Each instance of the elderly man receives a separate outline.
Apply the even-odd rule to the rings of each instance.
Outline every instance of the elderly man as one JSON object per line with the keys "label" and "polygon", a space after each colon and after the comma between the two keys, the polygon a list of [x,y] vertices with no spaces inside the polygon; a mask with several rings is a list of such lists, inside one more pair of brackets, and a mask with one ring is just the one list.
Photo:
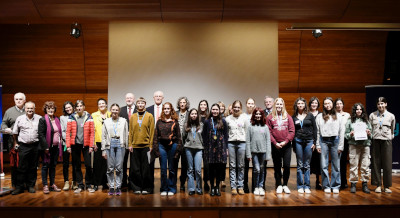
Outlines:
{"label": "elderly man", "polygon": [[[12,130],[15,122],[17,118],[18,117],[25,114],[24,103],[25,105],[26,98],[24,94],[20,92],[14,95],[14,98],[15,106],[11,107],[5,112],[4,117],[1,124],[1,129],[4,130],[4,143],[8,145],[8,148],[10,155],[13,155],[15,152],[13,148],[13,143]],[[12,167],[11,168],[11,177],[12,185],[15,189],[16,185],[16,173],[17,167],[16,165]]]}
{"label": "elderly man", "polygon": [[19,159],[17,171],[16,175],[17,179],[16,182],[16,188],[11,194],[16,195],[22,193],[25,185],[30,193],[36,193],[35,187],[37,176],[37,162],[39,142],[38,130],[38,126],[41,116],[35,114],[35,105],[32,101],[25,103],[25,108],[26,114],[22,115],[17,118],[13,127],[14,149],[19,151]]}

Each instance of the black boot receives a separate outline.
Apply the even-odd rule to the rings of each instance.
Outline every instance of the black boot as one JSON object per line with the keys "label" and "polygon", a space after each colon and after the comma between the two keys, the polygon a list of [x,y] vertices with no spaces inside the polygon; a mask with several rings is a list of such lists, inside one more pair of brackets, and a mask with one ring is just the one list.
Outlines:
{"label": "black boot", "polygon": [[216,197],[217,196],[221,196],[221,193],[218,187],[217,189],[216,187],[215,192]]}
{"label": "black boot", "polygon": [[370,194],[370,191],[368,187],[367,182],[362,182],[362,191],[365,193]]}
{"label": "black boot", "polygon": [[210,196],[215,196],[215,190],[216,189],[212,188],[211,187]]}
{"label": "black boot", "polygon": [[352,193],[356,193],[356,183],[351,183],[350,193],[351,192]]}
{"label": "black boot", "polygon": [[205,182],[204,185],[204,190],[205,192],[209,192],[210,188],[210,185],[209,187],[208,182]]}

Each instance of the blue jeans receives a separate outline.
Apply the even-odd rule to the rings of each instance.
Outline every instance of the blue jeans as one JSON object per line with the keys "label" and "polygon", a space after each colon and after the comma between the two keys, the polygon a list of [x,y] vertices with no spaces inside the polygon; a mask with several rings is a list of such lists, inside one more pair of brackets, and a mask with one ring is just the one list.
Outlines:
{"label": "blue jeans", "polygon": [[266,156],[266,154],[264,153],[252,153],[253,173],[252,178],[253,176],[253,180],[255,183],[255,185],[253,185],[253,188],[263,188],[264,178],[264,163]]}
{"label": "blue jeans", "polygon": [[[243,188],[244,182],[244,171],[245,153],[246,143],[244,142],[228,142],[229,160],[230,183],[232,189],[241,188]],[[236,170],[238,173],[238,175],[236,175]]]}
{"label": "blue jeans", "polygon": [[295,138],[295,144],[297,163],[297,189],[301,189],[302,188],[306,189],[310,189],[310,164],[312,156],[312,150],[313,140],[304,140],[297,138]]}
{"label": "blue jeans", "polygon": [[[326,188],[339,189],[341,184],[340,171],[340,155],[338,152],[339,138],[337,137],[330,137],[325,138],[321,137],[320,139],[321,151],[321,173],[322,185],[324,189]],[[328,172],[329,164],[329,153],[331,156],[331,179],[329,182],[329,170]]]}
{"label": "blue jeans", "polygon": [[[159,157],[161,173],[161,183],[160,192],[171,192],[176,193],[177,185],[177,171],[174,164],[174,158],[176,150],[177,144],[175,143],[170,146],[164,146],[161,144],[159,144],[160,157]],[[169,174],[167,178],[167,175],[167,167],[168,165]]]}
{"label": "blue jeans", "polygon": [[[116,148],[105,149],[107,156],[107,178],[109,185],[110,188],[121,188],[122,182],[123,173],[122,172],[123,163],[125,152],[125,148],[123,147],[120,147]],[[114,180],[114,169],[115,171],[115,183]]]}
{"label": "blue jeans", "polygon": [[[202,169],[202,150],[199,149],[185,148],[185,151],[188,163],[188,168],[187,172],[188,180],[188,190],[191,191],[195,191],[196,188],[196,192],[202,192],[202,179],[201,175]],[[194,181],[194,177],[196,177],[196,187]]]}

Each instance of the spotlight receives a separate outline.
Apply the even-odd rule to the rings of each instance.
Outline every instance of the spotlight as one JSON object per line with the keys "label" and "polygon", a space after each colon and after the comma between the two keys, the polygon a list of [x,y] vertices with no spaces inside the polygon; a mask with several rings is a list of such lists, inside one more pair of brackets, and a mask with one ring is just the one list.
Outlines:
{"label": "spotlight", "polygon": [[81,36],[81,30],[82,28],[80,24],[76,23],[75,24],[71,24],[71,30],[70,35],[73,37],[77,39],[78,38]]}
{"label": "spotlight", "polygon": [[312,30],[312,33],[315,38],[318,38],[322,36],[323,34],[321,29],[314,29],[316,30]]}

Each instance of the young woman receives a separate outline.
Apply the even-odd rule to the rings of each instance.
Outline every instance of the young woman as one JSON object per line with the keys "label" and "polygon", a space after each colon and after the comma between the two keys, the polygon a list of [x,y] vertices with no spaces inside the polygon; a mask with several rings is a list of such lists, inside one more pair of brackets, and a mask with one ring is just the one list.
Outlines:
{"label": "young woman", "polygon": [[248,126],[246,136],[246,157],[250,160],[252,160],[253,166],[253,171],[252,176],[255,183],[254,188],[254,195],[258,195],[265,196],[265,190],[263,189],[264,177],[264,162],[271,160],[271,145],[269,128],[266,124],[266,119],[264,110],[258,107],[253,110],[251,121],[251,125]]}
{"label": "young woman", "polygon": [[[255,107],[255,100],[252,98],[248,98],[246,101],[246,109],[245,116],[246,114],[249,123],[252,115],[252,113]],[[249,163],[250,163],[248,159],[246,158],[245,157],[244,164],[245,164],[244,169],[244,192],[246,193],[250,193],[249,187],[248,184],[248,179]],[[252,191],[254,191],[254,187],[252,187]],[[253,182],[254,184],[254,181]]]}
{"label": "young woman", "polygon": [[[362,189],[364,193],[370,193],[367,183],[370,176],[369,171],[370,159],[369,157],[370,153],[370,149],[372,134],[371,135],[372,128],[368,119],[368,116],[363,105],[361,103],[357,103],[353,105],[352,110],[351,119],[348,120],[346,124],[345,136],[349,143],[350,169],[350,176],[349,180],[351,185],[350,192],[355,194],[356,190],[356,184],[358,181],[358,165],[361,164],[361,168],[360,169],[361,173]],[[361,126],[365,128],[365,133],[366,139],[361,139],[355,138],[355,131],[354,131],[357,126]]]}
{"label": "young woman", "polygon": [[[225,116],[226,112],[226,108],[225,104],[221,101],[216,102],[219,104],[220,108],[220,113],[222,118],[224,119],[228,116]],[[225,181],[226,177],[226,169],[221,176],[221,187],[224,188],[226,187]]]}
{"label": "young woman", "polygon": [[[321,157],[322,185],[325,193],[331,193],[331,191],[336,194],[340,193],[339,192],[341,180],[340,179],[340,153],[342,152],[344,145],[344,126],[342,123],[342,119],[338,117],[333,107],[333,101],[331,97],[326,97],[323,102],[323,112],[317,116],[316,121],[318,133],[317,134],[317,150],[321,153]],[[331,179],[329,179],[329,154],[331,157]]]}
{"label": "young woman", "polygon": [[295,144],[295,150],[297,161],[297,184],[298,194],[307,193],[307,194],[311,193],[310,188],[310,164],[312,156],[312,152],[315,148],[316,141],[317,135],[317,129],[315,119],[312,113],[308,113],[307,103],[305,99],[301,97],[296,99],[293,107],[294,109],[294,115],[292,116],[295,128],[295,136],[294,140]]}
{"label": "young woman", "polygon": [[[316,190],[322,190],[322,187],[320,181],[321,170],[320,163],[321,155],[318,151],[317,149],[313,149],[310,166],[310,172],[311,174],[315,174],[316,178],[315,186]],[[320,102],[318,98],[316,97],[311,97],[308,104],[310,112],[314,117],[315,120],[317,116],[320,112],[318,110],[320,106]]]}
{"label": "young woman", "polygon": [[[185,126],[183,136],[183,142],[188,162],[188,169],[187,173],[188,177],[188,185],[189,195],[197,194],[202,195],[202,184],[201,180],[202,162],[203,158],[202,157],[204,147],[203,146],[203,140],[201,136],[202,134],[203,124],[199,120],[198,113],[198,109],[192,108],[189,112],[189,118]],[[195,184],[195,179],[196,181],[196,187]]]}
{"label": "young woman", "polygon": [[[61,190],[56,186],[55,181],[55,170],[58,158],[62,155],[62,131],[59,118],[54,115],[57,107],[53,101],[46,101],[43,107],[43,109],[45,116],[40,118],[39,122],[38,131],[41,146],[41,157],[43,161],[42,172],[43,193],[47,194],[51,191],[60,192]],[[50,177],[50,189],[47,182],[47,181],[48,174]]]}
{"label": "young woman", "polygon": [[109,190],[108,195],[121,195],[121,188],[123,175],[122,170],[125,152],[126,148],[128,148],[128,123],[125,118],[119,117],[120,109],[119,104],[112,104],[110,108],[111,112],[111,118],[105,119],[102,129],[102,136],[101,147],[102,155],[107,161],[107,178],[109,186]]}
{"label": "young woman", "polygon": [[204,144],[204,158],[209,165],[209,169],[211,189],[210,196],[219,196],[221,195],[219,187],[220,181],[220,174],[222,174],[225,169],[227,158],[227,152],[228,128],[225,120],[221,118],[220,113],[220,108],[218,104],[213,104],[211,107],[211,112],[208,118],[204,123],[202,135]]}
{"label": "young woman", "polygon": [[[344,138],[344,147],[340,157],[340,167],[341,189],[345,189],[348,188],[347,179],[347,165],[349,150],[349,144],[346,138]],[[334,103],[336,114],[337,112],[337,117],[341,119],[343,127],[344,129],[347,122],[350,117],[349,113],[343,111],[344,105],[342,98],[337,98]]]}
{"label": "young woman", "polygon": [[[274,166],[274,170],[276,191],[277,195],[283,192],[289,194],[291,190],[287,187],[290,174],[290,169],[291,155],[292,147],[290,142],[293,140],[295,132],[293,121],[292,117],[288,115],[285,106],[285,101],[281,98],[275,98],[274,105],[271,114],[267,118],[267,124],[269,128],[270,132],[272,148],[272,155]],[[282,159],[283,161],[283,184],[282,181]]]}
{"label": "young woman", "polygon": [[63,114],[60,118],[60,123],[62,131],[62,136],[63,150],[62,155],[63,153],[63,169],[64,185],[63,189],[64,191],[68,191],[71,185],[71,188],[75,190],[77,188],[76,181],[75,173],[75,169],[76,168],[72,167],[72,175],[73,176],[71,184],[69,183],[69,164],[70,154],[67,150],[66,143],[66,136],[67,124],[69,116],[73,113],[74,113],[74,107],[72,102],[68,101],[66,101],[63,106]]}
{"label": "young woman", "polygon": [[[198,109],[198,114],[200,121],[200,123],[204,124],[204,122],[207,118],[209,115],[209,105],[207,100],[202,100],[199,102]],[[209,181],[209,167],[203,158],[203,171],[204,175],[203,177],[204,187],[204,191],[208,192],[210,190]]]}
{"label": "young woman", "polygon": [[[177,169],[175,163],[180,154],[182,149],[182,145],[180,129],[178,121],[178,117],[171,103],[167,102],[163,104],[161,117],[157,122],[155,131],[154,136],[153,151],[156,157],[159,157],[161,172],[161,186],[160,188],[161,196],[171,196],[175,194],[177,190]],[[169,174],[167,177],[167,167],[168,166]]]}
{"label": "young woman", "polygon": [[392,141],[394,137],[394,132],[396,123],[395,116],[391,113],[387,111],[387,101],[385,97],[379,97],[377,101],[377,106],[378,110],[370,114],[369,118],[372,125],[373,140],[372,145],[372,149],[371,153],[372,159],[371,169],[372,173],[372,185],[378,186],[375,190],[376,193],[381,193],[382,191],[381,186],[382,182],[381,173],[381,169],[383,169],[383,191],[387,193],[391,193],[390,187],[392,186]]}
{"label": "young woman", "polygon": [[236,100],[232,103],[233,107],[233,114],[226,118],[226,122],[228,126],[228,137],[229,164],[230,182],[232,190],[232,195],[240,194],[241,195],[245,194],[244,189],[244,179],[245,173],[244,169],[245,167],[246,143],[246,133],[249,123],[247,116],[242,112],[242,104],[239,100]]}

